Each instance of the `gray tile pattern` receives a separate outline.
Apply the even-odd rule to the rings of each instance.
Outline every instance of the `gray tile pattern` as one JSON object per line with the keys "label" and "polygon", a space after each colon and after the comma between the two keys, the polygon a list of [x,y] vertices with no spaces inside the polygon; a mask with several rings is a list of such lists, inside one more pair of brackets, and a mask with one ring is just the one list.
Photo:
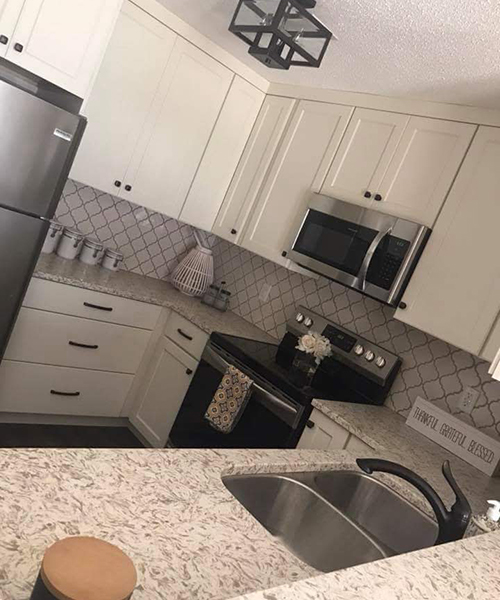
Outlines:
{"label": "gray tile pattern", "polygon": [[66,226],[75,227],[88,236],[99,239],[105,246],[117,249],[124,254],[124,268],[129,271],[160,279],[167,278],[179,262],[196,243],[190,226],[90,187],[68,180],[58,207],[55,218]]}
{"label": "gray tile pattern", "polygon": [[[500,382],[493,381],[487,374],[487,363],[430,335],[406,325],[393,318],[394,310],[356,292],[322,278],[314,279],[292,272],[223,240],[218,240],[213,248],[216,273],[219,279],[225,279],[232,294],[231,309],[278,339],[284,334],[286,321],[293,315],[296,305],[300,303],[397,354],[403,359],[403,367],[394,384],[386,405],[406,417],[416,397],[421,396],[487,433],[498,437],[500,433]],[[480,397],[470,416],[458,410],[457,404],[465,386],[470,386],[480,391]],[[264,281],[273,286],[267,303],[258,298]]]}
{"label": "gray tile pattern", "polygon": [[[387,405],[403,416],[407,415],[416,397],[420,395],[491,435],[500,436],[500,382],[493,381],[487,374],[488,364],[467,353],[394,319],[392,309],[323,278],[312,279],[286,269],[214,236],[208,236],[208,242],[213,248],[217,280],[225,280],[232,294],[231,310],[278,339],[284,334],[286,322],[300,303],[398,354],[403,360],[403,367],[393,386]],[[99,191],[68,180],[55,217],[65,225],[79,228],[82,232],[124,252],[124,268],[129,271],[164,280],[195,243],[191,227],[175,220]],[[465,385],[480,390],[480,397],[471,415],[459,412],[457,404]],[[260,301],[259,294],[264,282],[273,286],[267,302]]]}

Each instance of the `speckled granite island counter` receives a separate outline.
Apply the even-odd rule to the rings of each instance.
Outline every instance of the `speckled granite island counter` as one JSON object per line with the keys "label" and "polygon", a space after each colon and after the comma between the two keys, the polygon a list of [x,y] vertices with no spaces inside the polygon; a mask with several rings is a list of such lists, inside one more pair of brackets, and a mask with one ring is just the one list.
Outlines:
{"label": "speckled granite island counter", "polygon": [[[497,598],[500,593],[500,577],[496,566],[500,552],[500,534],[494,534],[426,550],[328,574],[319,573],[296,558],[253,519],[225,488],[221,479],[221,474],[354,468],[354,457],[345,452],[273,450],[0,450],[0,515],[2,526],[0,537],[0,599],[5,600],[27,600],[45,548],[57,539],[72,535],[94,535],[118,545],[132,558],[138,570],[139,582],[133,598],[139,600],[227,599],[244,595],[249,600],[294,599],[376,600],[398,599],[453,600],[464,598],[477,600]],[[391,486],[412,501],[419,494],[398,479],[383,477]]]}
{"label": "speckled granite island counter", "polygon": [[113,272],[97,266],[88,266],[77,260],[65,260],[53,254],[49,255],[41,254],[37,264],[33,276],[37,278],[82,288],[169,308],[180,314],[209,334],[215,331],[265,341],[276,341],[271,336],[234,313],[228,311],[223,313],[201,303],[200,299],[187,296],[179,292],[168,282],[125,271]]}

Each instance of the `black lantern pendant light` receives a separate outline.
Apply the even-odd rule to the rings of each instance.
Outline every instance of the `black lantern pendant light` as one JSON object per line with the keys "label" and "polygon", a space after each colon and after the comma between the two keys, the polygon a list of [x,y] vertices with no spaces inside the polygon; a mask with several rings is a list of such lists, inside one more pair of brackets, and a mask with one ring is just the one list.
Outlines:
{"label": "black lantern pendant light", "polygon": [[270,68],[287,69],[291,66],[306,66],[319,67],[333,34],[308,10],[316,6],[316,0],[239,0],[229,30],[250,45],[249,53]]}

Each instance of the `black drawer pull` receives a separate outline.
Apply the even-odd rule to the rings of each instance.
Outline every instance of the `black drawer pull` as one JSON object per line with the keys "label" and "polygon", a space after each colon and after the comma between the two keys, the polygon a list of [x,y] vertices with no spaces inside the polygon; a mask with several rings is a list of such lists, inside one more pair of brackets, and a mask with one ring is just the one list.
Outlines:
{"label": "black drawer pull", "polygon": [[15,44],[14,45],[14,50],[20,53],[23,51],[24,47],[22,44],[17,43]]}
{"label": "black drawer pull", "polygon": [[102,306],[87,302],[83,302],[84,306],[87,307],[105,311],[110,312],[114,309],[112,307],[108,307]]}
{"label": "black drawer pull", "polygon": [[178,327],[177,331],[180,335],[189,341],[192,341],[193,339],[194,338],[184,332],[179,328]]}
{"label": "black drawer pull", "polygon": [[68,341],[69,345],[82,348],[93,349],[98,349],[99,346],[96,344],[90,344],[80,343],[72,341]]}
{"label": "black drawer pull", "polygon": [[307,427],[311,429],[315,427],[315,423],[312,420],[308,420],[306,424]]}
{"label": "black drawer pull", "polygon": [[7,44],[9,39],[8,37],[4,35],[0,35],[0,44],[5,45]]}
{"label": "black drawer pull", "polygon": [[76,397],[80,396],[80,392],[64,392],[56,390],[51,389],[50,392],[53,395],[65,396],[72,397]]}
{"label": "black drawer pull", "polygon": [[128,184],[126,185],[125,186],[125,190],[130,192],[132,190],[132,186]]}
{"label": "black drawer pull", "polygon": [[117,180],[115,180],[114,183],[115,187],[119,188],[120,186],[121,188],[122,182],[118,180]]}
{"label": "black drawer pull", "polygon": [[186,369],[186,374],[189,376],[193,374],[193,370],[189,368]]}
{"label": "black drawer pull", "polygon": [[377,194],[374,196],[374,200],[377,201],[382,201],[382,196],[380,194]]}

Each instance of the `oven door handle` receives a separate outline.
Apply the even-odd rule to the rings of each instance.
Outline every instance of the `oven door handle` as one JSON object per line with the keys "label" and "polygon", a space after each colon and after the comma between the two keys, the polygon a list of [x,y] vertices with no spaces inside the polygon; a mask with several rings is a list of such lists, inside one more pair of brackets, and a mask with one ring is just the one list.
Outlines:
{"label": "oven door handle", "polygon": [[377,234],[370,245],[367,251],[359,272],[358,279],[358,287],[361,291],[365,291],[367,273],[375,253],[383,239],[392,232],[393,227],[391,226],[386,229],[377,233]]}
{"label": "oven door handle", "polygon": [[[302,411],[298,408],[276,396],[254,381],[252,387],[261,394],[255,397],[260,404],[269,408],[274,414],[281,413],[286,413],[285,419],[292,427],[296,427],[300,418]],[[202,358],[204,360],[220,371],[225,371],[231,364],[220,355],[211,345],[206,345]]]}

